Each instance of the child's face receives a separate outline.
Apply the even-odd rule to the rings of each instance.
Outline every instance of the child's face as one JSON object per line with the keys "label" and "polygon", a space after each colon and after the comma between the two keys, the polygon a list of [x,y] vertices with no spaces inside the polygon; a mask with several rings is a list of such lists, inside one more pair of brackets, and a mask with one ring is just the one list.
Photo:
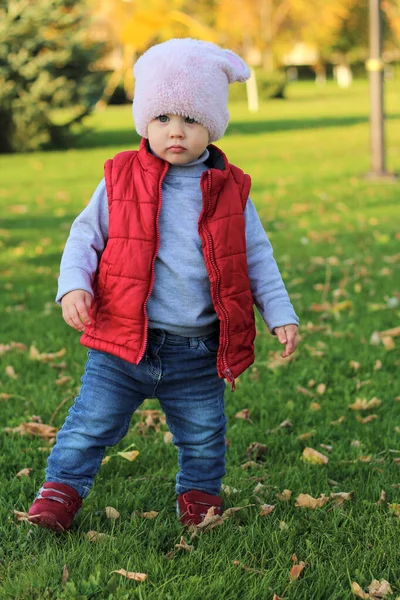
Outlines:
{"label": "child's face", "polygon": [[161,158],[172,164],[177,165],[185,164],[201,156],[209,143],[209,136],[208,132],[202,125],[187,117],[169,114],[165,114],[153,119],[148,126],[148,138],[151,149]]}

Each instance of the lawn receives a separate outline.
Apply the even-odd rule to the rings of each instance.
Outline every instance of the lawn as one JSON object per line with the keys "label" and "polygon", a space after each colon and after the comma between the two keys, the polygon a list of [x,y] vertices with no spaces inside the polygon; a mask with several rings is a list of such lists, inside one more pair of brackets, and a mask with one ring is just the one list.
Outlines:
{"label": "lawn", "polygon": [[[164,438],[166,428],[160,413],[135,413],[128,435],[118,447],[107,449],[108,462],[102,466],[94,486],[70,532],[59,536],[19,520],[13,511],[26,512],[44,476],[50,439],[11,431],[28,421],[60,428],[79,388],[86,351],[79,343],[79,334],[66,326],[54,301],[60,257],[72,220],[88,201],[102,175],[104,161],[119,151],[137,147],[129,106],[111,107],[91,119],[92,130],[69,151],[1,156],[0,303],[2,318],[0,345],[1,466],[0,471],[0,599],[71,599],[272,600],[274,596],[288,600],[345,600],[353,598],[353,581],[366,591],[373,579],[389,581],[394,598],[400,595],[400,417],[399,355],[400,295],[399,207],[400,183],[375,182],[364,178],[369,168],[368,87],[358,81],[347,91],[331,83],[322,88],[310,83],[291,83],[287,100],[270,101],[256,114],[249,114],[244,104],[231,106],[231,125],[220,145],[231,160],[253,176],[252,196],[274,247],[276,257],[301,323],[301,340],[294,359],[282,365],[277,358],[279,345],[257,318],[256,364],[238,379],[236,393],[226,392],[228,427],[227,472],[223,494],[225,507],[243,507],[213,530],[193,536],[183,531],[176,517],[174,487],[177,452]],[[399,82],[389,81],[386,87],[387,169],[400,172],[400,143]],[[324,454],[326,462],[313,464],[302,455],[306,447]],[[120,569],[148,574],[144,582],[133,581],[113,572]],[[319,499],[317,508],[300,507],[303,493]],[[140,451],[133,463],[116,453],[128,448]],[[113,507],[121,513],[119,519],[107,519],[105,507]],[[159,410],[158,400],[146,400],[142,410]],[[102,539],[89,540],[89,530],[106,534]],[[291,581],[290,572],[295,565],[302,574]],[[192,549],[176,548],[182,536]],[[141,516],[150,510],[159,513],[152,519]],[[276,507],[263,515],[262,504]]]}

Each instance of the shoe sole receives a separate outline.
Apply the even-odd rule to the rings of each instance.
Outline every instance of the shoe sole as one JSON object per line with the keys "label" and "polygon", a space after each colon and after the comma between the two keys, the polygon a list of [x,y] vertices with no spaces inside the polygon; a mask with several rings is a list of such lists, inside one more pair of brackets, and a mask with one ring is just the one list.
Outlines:
{"label": "shoe sole", "polygon": [[57,532],[63,532],[67,530],[58,522],[56,516],[52,513],[48,512],[44,512],[39,514],[30,516],[28,518],[29,522],[37,525],[43,528],[47,528]]}

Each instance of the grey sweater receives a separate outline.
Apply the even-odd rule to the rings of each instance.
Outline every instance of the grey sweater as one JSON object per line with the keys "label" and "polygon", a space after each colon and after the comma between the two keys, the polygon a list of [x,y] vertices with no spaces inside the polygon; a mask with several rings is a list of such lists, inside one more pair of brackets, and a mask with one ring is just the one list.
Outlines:
{"label": "grey sweater", "polygon": [[[160,245],[155,264],[155,277],[153,290],[147,304],[149,327],[163,329],[171,333],[191,337],[207,335],[215,329],[218,321],[211,299],[209,280],[202,252],[201,241],[198,232],[198,222],[202,206],[200,183],[201,174],[208,168],[204,163],[210,155],[207,150],[200,158],[185,165],[179,166],[170,165],[162,185],[162,206],[159,219]],[[106,188],[104,178],[98,186],[87,206],[73,223],[62,257],[58,285],[57,302],[69,291],[81,289],[93,294],[92,284],[102,252],[107,242],[109,217]],[[249,198],[245,210],[247,258],[249,274],[254,301],[270,331],[276,327],[288,324],[298,324],[298,320],[289,298],[273,255],[273,250],[252,202]]]}

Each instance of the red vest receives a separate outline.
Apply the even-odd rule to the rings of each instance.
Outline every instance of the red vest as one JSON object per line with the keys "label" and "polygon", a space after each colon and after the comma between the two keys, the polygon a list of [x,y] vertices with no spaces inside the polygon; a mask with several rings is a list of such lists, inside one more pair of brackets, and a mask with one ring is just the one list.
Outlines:
{"label": "red vest", "polygon": [[[90,313],[93,325],[87,326],[81,340],[83,345],[115,355],[134,364],[138,364],[144,355],[148,336],[148,321],[146,305],[154,284],[154,266],[159,246],[158,220],[162,199],[162,181],[168,170],[168,163],[148,152],[146,140],[142,139],[139,151],[128,151],[120,153],[105,163],[105,177],[109,208],[109,236],[93,284],[94,297]],[[203,206],[198,225],[214,308],[220,323],[220,342],[217,357],[218,376],[231,382],[254,362],[255,325],[252,296],[247,266],[244,210],[251,186],[250,177],[228,162],[224,154],[214,146],[208,146],[214,167],[203,173],[201,179]]]}

